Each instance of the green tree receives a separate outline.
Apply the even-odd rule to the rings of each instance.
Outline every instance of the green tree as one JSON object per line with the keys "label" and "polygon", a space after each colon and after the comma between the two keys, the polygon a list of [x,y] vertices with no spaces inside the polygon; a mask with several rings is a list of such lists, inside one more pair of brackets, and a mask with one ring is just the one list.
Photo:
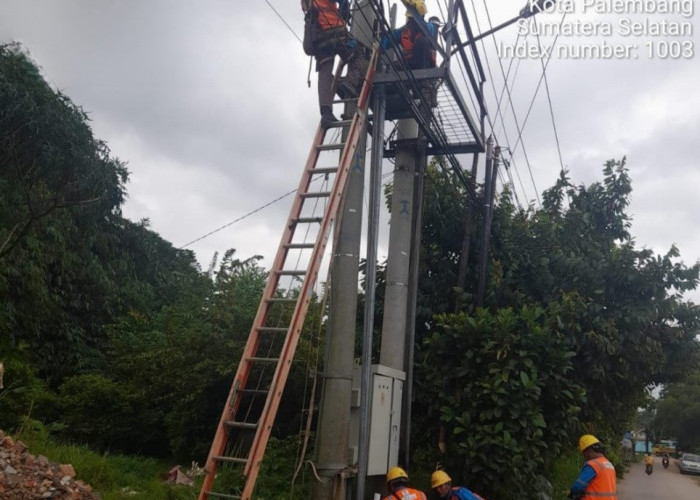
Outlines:
{"label": "green tree", "polygon": [[676,438],[679,448],[686,451],[700,452],[700,371],[694,371],[683,380],[668,385],[663,391],[657,405],[656,417],[654,421],[654,426],[663,436]]}
{"label": "green tree", "polygon": [[[675,247],[659,257],[646,249],[637,249],[629,233],[630,219],[626,212],[632,187],[624,161],[608,161],[603,172],[603,181],[587,186],[573,186],[564,172],[553,188],[544,192],[542,209],[516,209],[506,191],[500,198],[493,220],[485,309],[474,309],[469,300],[476,288],[475,259],[469,258],[469,285],[461,292],[464,308],[459,314],[442,313],[453,309],[455,271],[462,223],[458,215],[468,202],[480,207],[481,190],[474,201],[442,174],[429,173],[427,190],[435,200],[427,200],[421,253],[420,312],[429,314],[417,321],[417,359],[424,360],[414,374],[422,388],[416,392],[413,433],[428,460],[446,461],[470,479],[468,471],[477,470],[490,482],[480,489],[508,499],[507,491],[519,491],[519,483],[497,478],[490,464],[519,463],[531,459],[540,466],[551,462],[562,447],[571,445],[579,431],[592,431],[609,443],[616,442],[644,400],[647,385],[676,380],[687,369],[697,349],[699,309],[681,298],[683,293],[697,287],[700,265],[684,266]],[[514,390],[520,386],[536,385],[542,380],[559,380],[558,393]],[[435,450],[440,431],[447,434],[448,457],[438,456]],[[523,359],[502,360],[497,353],[504,349],[522,353]],[[511,374],[496,386],[505,369],[524,373],[522,380]],[[472,248],[476,248],[481,233],[478,227],[472,230]],[[515,416],[528,414],[527,425],[522,426]],[[476,212],[476,226],[483,225],[483,214]],[[500,400],[505,404],[498,417],[494,416]],[[571,353],[558,364],[550,360]],[[523,446],[508,446],[512,438]],[[543,476],[537,488],[545,488]],[[502,401],[497,389],[507,394]],[[545,423],[537,434],[537,423]]]}
{"label": "green tree", "polygon": [[148,229],[147,220],[135,224],[120,216],[128,173],[122,162],[112,157],[105,143],[94,138],[85,112],[67,97],[49,86],[35,65],[17,45],[1,45],[0,50],[0,298],[0,328],[9,340],[6,349],[15,349],[26,344],[30,361],[55,389],[66,376],[100,368],[107,338],[103,328],[131,309],[146,315],[182,297],[185,290],[202,287],[207,280],[199,270],[192,252],[178,250]]}

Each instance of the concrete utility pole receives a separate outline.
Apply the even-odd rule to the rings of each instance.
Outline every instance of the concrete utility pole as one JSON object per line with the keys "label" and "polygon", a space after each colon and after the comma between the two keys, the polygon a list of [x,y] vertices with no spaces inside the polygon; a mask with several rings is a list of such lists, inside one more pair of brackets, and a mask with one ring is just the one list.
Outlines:
{"label": "concrete utility pole", "polygon": [[403,463],[408,465],[410,460],[410,432],[412,412],[412,393],[416,314],[418,290],[420,256],[425,184],[425,176],[427,168],[427,157],[425,152],[427,144],[424,134],[420,134],[420,137],[415,146],[416,162],[416,172],[414,190],[414,210],[412,224],[412,236],[409,271],[409,287],[407,313],[405,350],[405,364],[406,380],[401,417],[401,427],[403,431],[402,447]]}
{"label": "concrete utility pole", "polygon": [[[349,447],[350,415],[357,309],[357,297],[362,220],[366,141],[366,129],[361,134],[350,173],[340,223],[336,230],[331,272],[331,290],[328,344],[317,434],[316,469],[322,481],[313,483],[311,498],[315,500],[346,500],[346,481],[349,470]],[[353,114],[355,109],[346,109],[346,113]]]}
{"label": "concrete utility pole", "polygon": [[416,159],[414,151],[416,139],[418,135],[418,123],[413,119],[401,119],[397,123],[398,138],[391,203],[391,219],[384,305],[380,358],[381,365],[404,371],[404,354],[406,339],[406,319],[408,300],[408,289],[412,223],[413,213],[413,195]]}

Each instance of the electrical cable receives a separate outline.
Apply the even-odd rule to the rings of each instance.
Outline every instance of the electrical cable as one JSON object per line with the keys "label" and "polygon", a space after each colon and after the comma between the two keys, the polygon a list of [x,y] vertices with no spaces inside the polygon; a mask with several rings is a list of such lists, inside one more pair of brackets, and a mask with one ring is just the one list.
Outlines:
{"label": "electrical cable", "polygon": [[[527,193],[521,179],[513,156],[507,131],[505,125],[505,120],[499,104],[497,111],[496,119],[500,118],[502,124],[504,137],[506,142],[506,148],[502,148],[502,151],[508,151],[511,157],[510,164],[507,168],[508,170],[512,167],[515,171],[521,189],[527,200]],[[494,93],[494,97],[497,93],[495,85],[495,81],[487,53],[483,37],[480,41],[483,50],[489,76],[489,81]],[[511,181],[512,191],[517,204],[522,209],[517,193],[517,189],[509,172],[509,178]],[[495,131],[495,127],[488,113],[487,116],[491,129],[492,134],[497,144],[499,143]],[[475,20],[478,29],[481,31],[480,25],[478,20],[478,16],[474,0],[471,0],[472,8],[474,12]]]}
{"label": "electrical cable", "polygon": [[264,0],[267,4],[274,12],[280,19],[285,25],[299,41],[299,42],[303,44],[303,41],[290,25],[287,22],[283,17],[275,8],[270,2],[269,0]]}
{"label": "electrical cable", "polygon": [[[510,88],[506,84],[508,99],[518,133],[518,141],[516,141],[516,145],[512,150],[511,154],[515,153],[518,144],[521,144],[522,149],[527,167],[530,174],[531,181],[534,189],[538,204],[541,205],[539,194],[534,178],[524,142],[522,139],[522,135],[523,127],[520,126],[512,99]],[[493,24],[492,24],[489,10],[485,0],[483,0],[485,10],[490,28],[493,29]],[[505,82],[506,81],[505,72],[500,57],[498,60],[500,69]],[[495,36],[491,37],[496,48],[498,47]]]}
{"label": "electrical cable", "polygon": [[[557,128],[555,120],[553,108],[550,91],[548,84],[548,79],[546,75],[546,68],[543,60],[540,57],[540,61],[542,65],[546,92],[547,96],[552,124],[556,142],[558,155],[560,163],[561,171],[564,171],[564,166],[562,156]],[[540,39],[539,30],[537,30],[537,37],[538,47],[541,53],[542,48],[540,43]]]}

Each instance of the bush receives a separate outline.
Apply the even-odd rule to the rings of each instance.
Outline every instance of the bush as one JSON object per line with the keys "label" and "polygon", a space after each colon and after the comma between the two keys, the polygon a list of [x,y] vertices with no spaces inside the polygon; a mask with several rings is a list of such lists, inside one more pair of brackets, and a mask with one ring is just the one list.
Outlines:
{"label": "bush", "polygon": [[39,379],[35,370],[28,364],[20,351],[5,349],[0,349],[0,359],[4,364],[4,389],[0,390],[0,428],[12,432],[18,430],[25,418],[31,415],[35,415],[42,419],[48,418],[55,413],[57,401],[55,395],[51,392],[43,381]]}
{"label": "bush", "polygon": [[60,386],[60,401],[62,409],[62,420],[63,428],[60,435],[71,441],[89,445],[101,451],[112,450],[127,452],[137,452],[141,446],[141,442],[137,433],[140,428],[139,415],[140,400],[129,389],[101,375],[93,374],[70,377]]}

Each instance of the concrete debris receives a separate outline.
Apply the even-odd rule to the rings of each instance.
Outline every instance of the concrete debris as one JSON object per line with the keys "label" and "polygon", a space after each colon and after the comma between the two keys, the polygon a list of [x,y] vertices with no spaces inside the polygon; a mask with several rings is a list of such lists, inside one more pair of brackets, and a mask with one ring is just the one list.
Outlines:
{"label": "concrete debris", "polygon": [[0,500],[24,500],[47,499],[70,500],[99,500],[100,496],[93,492],[91,487],[75,479],[76,472],[71,464],[59,464],[51,462],[45,457],[31,455],[23,443],[14,439],[0,431]]}

